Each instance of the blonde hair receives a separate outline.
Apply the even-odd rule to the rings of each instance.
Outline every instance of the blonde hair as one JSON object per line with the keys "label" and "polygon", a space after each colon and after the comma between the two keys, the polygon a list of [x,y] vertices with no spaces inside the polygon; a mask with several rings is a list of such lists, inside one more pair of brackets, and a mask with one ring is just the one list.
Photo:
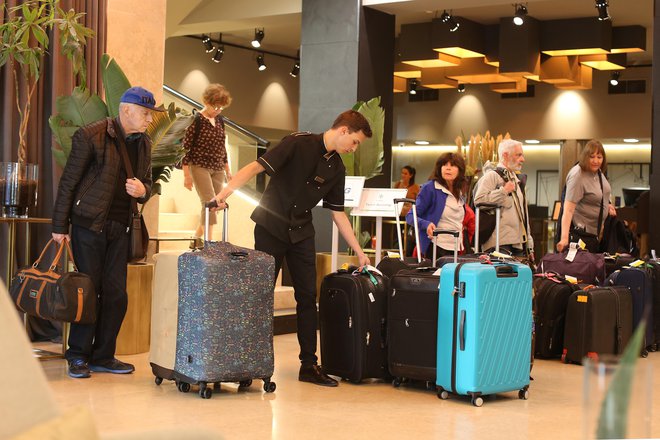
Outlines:
{"label": "blonde hair", "polygon": [[215,83],[207,86],[203,93],[202,98],[205,104],[216,106],[220,106],[226,108],[232,103],[232,98],[228,90],[224,86],[220,84]]}

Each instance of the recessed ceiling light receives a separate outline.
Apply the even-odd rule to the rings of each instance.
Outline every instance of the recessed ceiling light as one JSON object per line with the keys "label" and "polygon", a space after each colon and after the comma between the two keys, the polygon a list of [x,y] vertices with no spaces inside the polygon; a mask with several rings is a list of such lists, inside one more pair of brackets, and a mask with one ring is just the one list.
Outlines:
{"label": "recessed ceiling light", "polygon": [[417,140],[413,142],[417,145],[429,145],[430,143],[429,141],[421,140]]}
{"label": "recessed ceiling light", "polygon": [[631,138],[627,138],[623,139],[623,142],[628,143],[638,143],[639,141],[639,139]]}
{"label": "recessed ceiling light", "polygon": [[533,139],[532,139],[525,140],[525,143],[528,144],[539,144],[540,142],[539,140]]}

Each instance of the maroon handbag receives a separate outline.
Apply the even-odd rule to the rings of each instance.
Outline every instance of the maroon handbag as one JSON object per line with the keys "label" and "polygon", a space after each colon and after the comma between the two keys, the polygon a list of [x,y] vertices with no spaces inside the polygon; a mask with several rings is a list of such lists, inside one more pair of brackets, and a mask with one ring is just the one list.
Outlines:
{"label": "maroon handbag", "polygon": [[[20,270],[12,281],[10,291],[10,295],[19,310],[29,315],[51,320],[83,324],[95,323],[96,317],[97,297],[92,280],[89,276],[77,271],[69,243],[66,239],[61,242],[55,257],[48,268],[41,267],[42,260],[50,245],[55,242],[51,239],[44,248],[41,254],[32,266]],[[70,259],[73,264],[73,271],[67,273],[60,265],[61,258],[64,252],[68,253]]]}

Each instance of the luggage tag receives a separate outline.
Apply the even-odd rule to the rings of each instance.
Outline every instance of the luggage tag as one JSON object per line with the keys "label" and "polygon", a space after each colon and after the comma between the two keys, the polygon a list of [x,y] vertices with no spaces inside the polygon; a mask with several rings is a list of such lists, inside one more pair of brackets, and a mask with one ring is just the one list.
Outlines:
{"label": "luggage tag", "polygon": [[629,267],[632,267],[637,268],[642,267],[645,263],[645,261],[643,260],[638,259],[629,264]]}
{"label": "luggage tag", "polygon": [[507,259],[512,260],[515,258],[511,255],[510,255],[496,251],[492,252],[491,252],[490,256],[492,256],[496,257],[500,259]]}
{"label": "luggage tag", "polygon": [[[579,243],[578,244],[574,243],[570,243],[569,246],[569,250],[565,259],[571,262],[573,262],[576,255],[577,255]],[[579,241],[580,243],[581,241],[583,246],[584,244],[580,239]]]}
{"label": "luggage tag", "polygon": [[400,259],[400,255],[399,252],[391,251],[387,251],[387,257],[391,259]]}
{"label": "luggage tag", "polygon": [[578,279],[575,277],[569,275],[565,275],[564,277],[566,280],[567,281],[572,284],[578,284]]}
{"label": "luggage tag", "polygon": [[[378,286],[378,282],[371,272],[376,273],[382,277],[384,275],[378,269],[372,266],[368,265],[362,267],[361,271],[357,270],[354,271],[353,274],[355,276],[362,274],[368,275],[370,279],[374,286]],[[374,296],[372,292],[369,292],[368,296],[371,303],[376,301]]]}

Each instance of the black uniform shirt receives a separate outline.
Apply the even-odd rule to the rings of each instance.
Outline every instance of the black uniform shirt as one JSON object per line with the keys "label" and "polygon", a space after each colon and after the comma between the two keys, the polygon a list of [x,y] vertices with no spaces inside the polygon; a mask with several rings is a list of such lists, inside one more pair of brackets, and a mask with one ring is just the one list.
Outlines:
{"label": "black uniform shirt", "polygon": [[313,134],[305,132],[287,136],[276,146],[257,159],[271,178],[259,204],[251,216],[253,221],[266,229],[273,235],[283,241],[294,243],[313,236],[315,232],[313,227],[311,210],[323,198],[323,207],[336,211],[344,211],[344,201],[345,167],[338,153],[326,151],[322,134]]}

